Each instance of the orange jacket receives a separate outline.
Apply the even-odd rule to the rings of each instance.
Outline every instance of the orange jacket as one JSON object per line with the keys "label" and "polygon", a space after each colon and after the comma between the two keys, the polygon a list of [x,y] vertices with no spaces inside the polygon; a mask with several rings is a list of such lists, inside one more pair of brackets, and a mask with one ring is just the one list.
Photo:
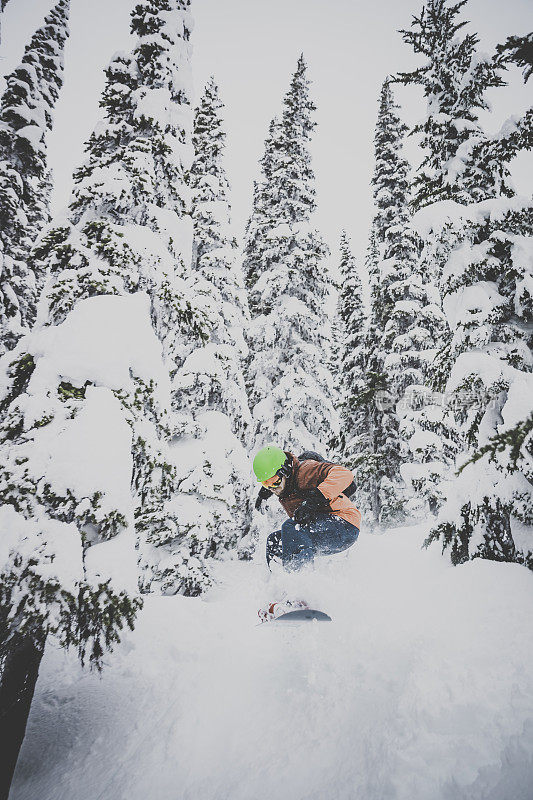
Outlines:
{"label": "orange jacket", "polygon": [[360,529],[361,521],[361,513],[351,501],[342,492],[351,484],[354,479],[352,472],[344,467],[327,462],[308,460],[301,462],[292,454],[287,452],[286,454],[292,461],[292,473],[288,479],[284,493],[278,499],[288,515],[292,517],[295,511],[306,498],[305,490],[316,487],[330,502],[331,512]]}

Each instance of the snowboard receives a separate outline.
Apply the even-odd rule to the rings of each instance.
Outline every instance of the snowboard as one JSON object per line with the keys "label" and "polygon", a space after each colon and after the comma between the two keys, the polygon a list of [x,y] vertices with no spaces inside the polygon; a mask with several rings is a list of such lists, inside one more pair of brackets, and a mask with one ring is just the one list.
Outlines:
{"label": "snowboard", "polygon": [[267,624],[280,623],[287,624],[285,623],[318,622],[332,621],[330,616],[324,612],[314,609],[306,608],[304,609],[297,609],[289,611],[276,618],[269,620]]}

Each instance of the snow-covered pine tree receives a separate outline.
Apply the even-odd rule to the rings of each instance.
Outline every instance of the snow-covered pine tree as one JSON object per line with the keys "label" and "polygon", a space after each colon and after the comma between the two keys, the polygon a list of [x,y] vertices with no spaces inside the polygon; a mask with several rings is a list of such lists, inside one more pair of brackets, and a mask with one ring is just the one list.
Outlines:
{"label": "snow-covered pine tree", "polygon": [[[210,502],[222,477],[210,474],[218,453],[211,452],[206,462],[198,463],[198,447],[190,448],[185,459],[185,441],[195,441],[200,432],[186,388],[197,375],[191,367],[195,355],[209,339],[210,321],[221,312],[214,302],[212,285],[197,271],[191,272],[192,245],[191,192],[185,181],[193,161],[190,62],[191,57],[189,3],[181,0],[159,0],[138,6],[132,17],[132,30],[140,40],[132,55],[117,54],[110,67],[103,99],[107,123],[98,127],[89,144],[89,159],[76,175],[78,185],[72,207],[73,221],[82,225],[88,214],[109,204],[113,210],[101,227],[86,228],[103,252],[114,256],[104,282],[105,291],[115,291],[114,263],[127,291],[145,290],[150,294],[152,322],[163,347],[165,363],[172,376],[172,426],[175,445],[165,457],[171,461],[171,483],[181,491],[176,495],[169,487],[167,510],[163,513],[158,504],[142,503],[137,510],[137,527],[142,543],[143,590],[197,594],[211,582],[204,559],[213,553],[214,531],[220,510],[226,518],[227,508]],[[93,282],[91,263],[65,275],[62,299],[84,292],[84,281]],[[226,464],[215,469],[227,479]],[[118,146],[114,131],[121,130]],[[109,179],[102,182],[102,170]]]}
{"label": "snow-covered pine tree", "polygon": [[327,366],[331,345],[328,316],[331,284],[326,258],[328,251],[320,235],[311,225],[311,216],[315,209],[315,188],[308,143],[316,123],[312,119],[314,106],[310,99],[306,64],[302,55],[284,100],[282,120],[271,123],[262,164],[262,180],[255,186],[253,211],[246,234],[244,267],[252,316],[249,335],[250,353],[247,364],[247,379],[256,447],[273,440],[292,450],[308,449],[320,451],[337,431],[337,417],[331,398],[333,378]]}
{"label": "snow-covered pine tree", "polygon": [[37,295],[42,285],[42,276],[35,273],[35,266],[29,259],[32,244],[49,219],[49,199],[51,185],[47,167],[46,136],[52,126],[53,112],[63,81],[63,51],[68,34],[69,0],[60,0],[49,13],[26,47],[21,63],[6,79],[6,88],[0,102],[0,353],[13,348],[17,340],[35,319]]}
{"label": "snow-covered pine tree", "polygon": [[375,165],[372,183],[376,213],[373,220],[367,264],[370,282],[370,315],[365,337],[363,368],[359,377],[356,403],[359,408],[358,428],[364,432],[357,463],[361,472],[359,484],[365,492],[374,522],[385,524],[400,520],[403,514],[404,490],[399,468],[404,458],[396,403],[409,381],[398,353],[391,354],[394,345],[401,346],[400,336],[414,320],[405,318],[412,270],[416,268],[417,245],[415,237],[409,226],[410,216],[408,208],[408,164],[401,152],[406,126],[400,121],[390,85],[390,79],[386,79],[382,87],[375,133]]}
{"label": "snow-covered pine tree", "polygon": [[410,227],[408,174],[411,168],[402,154],[403,140],[407,127],[398,116],[399,107],[394,100],[389,77],[382,86],[375,136],[375,169],[372,181],[376,211],[374,223],[379,249],[378,280],[372,281],[371,298],[371,327],[375,326],[379,342],[378,348],[369,350],[368,372],[381,375],[382,395],[376,396],[375,451],[382,461],[375,477],[378,481],[375,494],[379,511],[376,520],[383,524],[397,522],[402,518],[405,495],[400,469],[405,456],[401,435],[397,404],[410,380],[402,360],[390,358],[394,349],[404,344],[399,337],[408,322],[403,316],[408,309],[412,313],[406,294],[410,293],[410,281],[416,282],[416,267],[417,245],[416,238]]}
{"label": "snow-covered pine tree", "polygon": [[[255,285],[265,270],[270,256],[269,234],[272,227],[272,219],[273,207],[276,201],[275,188],[275,183],[273,179],[273,172],[278,159],[282,157],[281,123],[276,116],[271,122],[266,140],[264,153],[260,161],[261,171],[261,180],[254,182],[252,212],[247,222],[244,245],[244,272],[246,286],[248,290]],[[259,316],[262,312],[261,295],[248,291],[248,298],[249,306],[252,316]]]}
{"label": "snow-covered pine tree", "polygon": [[[381,305],[375,312],[379,327],[382,332],[381,356],[388,375],[391,394],[396,399],[402,396],[407,386],[418,381],[420,374],[420,351],[428,345],[419,347],[419,333],[416,329],[420,323],[420,308],[423,295],[422,280],[417,272],[419,248],[419,241],[411,225],[411,214],[409,208],[409,181],[410,165],[402,154],[403,140],[408,127],[398,117],[399,106],[395,103],[390,84],[390,79],[386,79],[382,87],[376,137],[376,168],[373,180],[375,205],[377,209],[375,223],[380,235],[382,258],[379,264],[379,286]],[[411,329],[415,330],[416,344],[410,336],[405,336]]]}
{"label": "snow-covered pine tree", "polygon": [[[357,309],[357,296],[363,297],[362,285],[354,284],[354,297],[350,298],[343,288],[339,297],[338,316],[343,314],[341,305],[346,307],[346,315],[341,328],[347,337],[354,335],[354,362],[350,366],[350,349],[342,350],[341,365],[349,371],[341,377],[342,394],[340,443],[343,457],[349,467],[353,470],[358,490],[357,503],[365,515],[365,519],[376,520],[379,515],[376,487],[379,482],[375,478],[379,465],[379,459],[375,453],[376,394],[381,388],[381,376],[368,372],[371,350],[379,346],[378,335],[368,310]],[[371,293],[378,279],[379,252],[375,232],[372,227],[366,254],[363,273],[368,281],[367,295]],[[341,249],[341,271],[351,270],[355,267],[350,250]],[[358,316],[363,313],[363,320]]]}
{"label": "snow-covered pine tree", "polygon": [[447,501],[427,542],[440,540],[443,549],[449,549],[453,564],[477,557],[522,563],[533,569],[533,345],[533,203],[530,197],[513,197],[505,181],[509,163],[522,145],[529,148],[533,147],[533,116],[530,109],[519,121],[514,118],[504,125],[500,134],[481,143],[472,153],[476,169],[488,179],[480,186],[495,197],[465,207],[457,206],[448,210],[463,236],[447,260],[442,279],[444,305],[453,333],[450,351],[453,363],[447,389],[454,397],[457,417],[463,428],[466,450],[460,462],[460,472],[450,488]]}
{"label": "snow-covered pine tree", "polygon": [[361,418],[362,411],[358,401],[359,388],[366,369],[364,344],[367,319],[362,282],[346,231],[342,231],[340,242],[340,286],[338,302],[339,329],[338,334],[338,365],[340,398],[340,429],[337,447],[339,453],[349,465],[356,469],[363,433]]}
{"label": "snow-covered pine tree", "polygon": [[388,397],[383,397],[384,415],[392,436],[395,462],[393,474],[382,477],[380,513],[384,520],[392,520],[402,508],[412,514],[433,505],[434,467],[435,446],[429,447],[428,437],[420,437],[420,422],[428,429],[428,420],[418,420],[420,396],[427,402],[428,388],[424,385],[428,358],[432,351],[432,331],[436,309],[429,302],[423,278],[419,271],[420,242],[411,225],[410,196],[410,165],[402,154],[403,141],[408,128],[400,119],[388,78],[382,88],[376,138],[376,172],[374,178],[375,202],[377,208],[376,223],[381,232],[383,256],[379,265],[379,283],[375,284],[373,308],[380,304],[376,311],[382,332],[380,354],[387,380]]}
{"label": "snow-covered pine tree", "polygon": [[247,351],[244,335],[249,315],[242,271],[237,259],[237,244],[231,226],[231,210],[229,200],[229,188],[223,162],[226,135],[223,129],[221,111],[223,107],[214,78],[210,78],[195,114],[194,135],[195,158],[190,173],[189,185],[192,191],[192,213],[194,230],[193,247],[193,266],[210,284],[218,310],[216,318],[211,321],[212,328],[209,339],[202,352],[202,360],[208,366],[213,366],[213,372],[199,381],[203,393],[196,405],[218,409],[229,417],[234,431],[244,438],[250,419],[243,374],[242,363]]}
{"label": "snow-covered pine tree", "polygon": [[207,85],[195,113],[193,139],[195,156],[189,175],[189,185],[192,193],[193,245],[193,270],[202,280],[203,291],[208,293],[212,309],[204,341],[191,351],[176,375],[174,387],[179,399],[179,408],[182,419],[188,416],[195,422],[187,427],[195,433],[187,448],[187,458],[177,463],[182,499],[188,498],[191,512],[189,538],[201,542],[205,558],[220,558],[240,545],[249,525],[250,463],[243,445],[251,420],[244,383],[243,364],[247,349],[243,331],[249,317],[243,279],[230,219],[229,188],[223,162],[226,135],[224,131],[218,87],[212,77]]}
{"label": "snow-covered pine tree", "polygon": [[462,426],[466,450],[459,462],[460,473],[449,488],[447,501],[427,542],[440,540],[444,549],[449,548],[453,564],[475,557],[533,564],[533,486],[531,464],[532,369],[533,361],[531,326],[533,321],[532,304],[533,207],[530,198],[496,198],[456,209],[456,215],[463,214],[463,239],[450,255],[443,276],[444,307],[453,332],[450,350],[454,361],[446,389],[452,397],[458,423]]}
{"label": "snow-covered pine tree", "polygon": [[458,35],[468,21],[457,21],[457,16],[468,0],[427,0],[419,17],[413,17],[411,29],[402,31],[404,41],[412,46],[415,53],[426,57],[426,63],[412,72],[398,74],[398,80],[404,84],[421,86],[427,99],[427,112],[423,120],[414,126],[411,134],[419,134],[424,157],[413,182],[413,205],[416,209],[447,199],[463,204],[484,199],[490,190],[486,180],[480,185],[477,167],[467,157],[471,149],[484,135],[478,121],[478,110],[489,108],[484,95],[487,89],[504,85],[497,59],[477,53],[478,37],[472,33]]}
{"label": "snow-covered pine tree", "polygon": [[[2,421],[0,428],[0,538],[3,544],[0,571],[0,631],[3,649],[2,702],[12,703],[13,687],[30,701],[44,639],[53,632],[64,645],[74,644],[98,666],[104,651],[117,641],[123,624],[132,625],[138,604],[139,559],[141,590],[198,592],[205,578],[201,549],[183,555],[180,547],[188,532],[177,495],[176,458],[168,443],[177,430],[173,421],[170,370],[204,334],[206,299],[199,310],[194,297],[196,283],[181,276],[191,257],[192,226],[183,175],[190,166],[191,109],[188,100],[191,19],[188,10],[189,0],[147,0],[133,10],[131,29],[137,40],[131,54],[117,54],[109,70],[102,102],[105,117],[88,144],[88,162],[75,174],[76,185],[64,224],[52,228],[35,249],[35,256],[50,272],[40,305],[39,324],[0,360],[0,398]],[[2,720],[20,726],[19,706]]]}
{"label": "snow-covered pine tree", "polygon": [[[413,17],[411,30],[403,31],[403,38],[417,53],[426,56],[426,63],[412,72],[399,74],[398,81],[421,86],[427,99],[427,112],[424,119],[413,128],[412,133],[419,134],[424,157],[414,179],[412,207],[426,210],[417,217],[423,241],[417,272],[423,277],[426,297],[423,313],[432,338],[433,354],[428,353],[426,398],[421,392],[410,413],[411,447],[416,461],[433,465],[418,489],[425,496],[431,510],[436,510],[442,501],[445,485],[440,484],[452,467],[458,446],[455,425],[443,392],[451,365],[450,348],[451,335],[442,308],[440,289],[441,276],[449,254],[461,239],[462,231],[456,230],[449,216],[432,212],[448,203],[465,204],[492,196],[505,186],[505,176],[483,170],[471,155],[485,138],[478,120],[478,110],[488,108],[484,95],[486,89],[503,85],[497,60],[476,52],[478,37],[474,34],[460,34],[466,22],[456,19],[466,0],[454,3],[449,0],[427,0],[419,17]],[[440,227],[432,224],[437,217],[444,221]]]}
{"label": "snow-covered pine tree", "polygon": [[503,56],[504,60],[508,62],[513,62],[523,69],[523,76],[525,84],[533,73],[533,32],[526,35],[520,36],[515,35],[508,37],[505,42],[497,46],[496,50],[499,55]]}

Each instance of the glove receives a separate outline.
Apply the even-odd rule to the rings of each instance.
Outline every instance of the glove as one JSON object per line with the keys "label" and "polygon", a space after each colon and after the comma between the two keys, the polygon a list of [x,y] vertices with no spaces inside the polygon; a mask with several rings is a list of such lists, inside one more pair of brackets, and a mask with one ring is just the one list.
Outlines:
{"label": "glove", "polygon": [[330,510],[329,500],[322,494],[318,488],[308,490],[306,499],[301,504],[294,512],[294,521],[300,524],[306,524],[316,519],[317,515]]}
{"label": "glove", "polygon": [[272,496],[273,493],[265,487],[261,487],[256,500],[255,505],[255,510],[259,510],[262,502]]}

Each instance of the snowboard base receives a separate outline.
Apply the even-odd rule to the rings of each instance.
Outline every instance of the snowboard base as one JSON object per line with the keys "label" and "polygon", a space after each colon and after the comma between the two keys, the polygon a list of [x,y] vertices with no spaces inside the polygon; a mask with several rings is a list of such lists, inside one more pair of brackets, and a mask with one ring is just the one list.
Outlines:
{"label": "snowboard base", "polygon": [[289,611],[280,616],[269,621],[270,624],[275,623],[299,622],[306,621],[317,621],[319,622],[332,621],[330,616],[324,612],[314,609],[294,609],[296,610]]}

